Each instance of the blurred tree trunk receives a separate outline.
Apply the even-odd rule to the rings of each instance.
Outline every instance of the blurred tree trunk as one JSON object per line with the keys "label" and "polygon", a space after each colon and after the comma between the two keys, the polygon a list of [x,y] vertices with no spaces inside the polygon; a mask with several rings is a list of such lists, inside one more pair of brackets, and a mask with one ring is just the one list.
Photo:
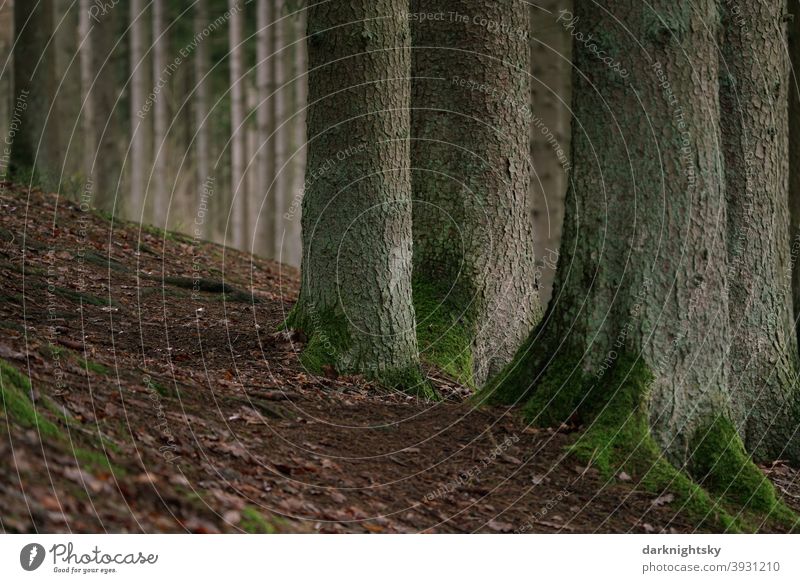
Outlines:
{"label": "blurred tree trunk", "polygon": [[146,221],[145,197],[148,173],[147,171],[151,139],[151,117],[144,111],[147,106],[150,64],[147,52],[147,32],[145,6],[144,0],[130,0],[130,55],[131,87],[130,110],[131,135],[129,177],[130,195],[127,207],[127,215],[134,221]]}
{"label": "blurred tree trunk", "polygon": [[113,115],[116,103],[114,47],[116,29],[113,10],[93,19],[90,15],[91,0],[82,0],[80,11],[80,36],[84,40],[80,56],[82,117],[83,172],[91,181],[95,205],[109,212],[114,206],[114,198],[118,177],[116,143],[117,125]]}
{"label": "blurred tree trunk", "polygon": [[165,72],[167,63],[168,45],[168,38],[165,23],[165,11],[164,0],[153,0],[152,26],[153,36],[153,71],[152,90],[155,94],[155,99],[153,105],[153,152],[154,158],[152,175],[150,179],[150,189],[152,193],[151,222],[163,228],[168,228],[167,220],[168,204],[168,190],[169,146],[167,140],[167,129],[169,124],[168,113],[167,88],[168,76]]}
{"label": "blurred tree trunk", "polygon": [[246,131],[244,125],[245,109],[243,79],[243,13],[240,0],[229,0],[229,10],[231,14],[229,25],[230,92],[231,106],[231,187],[232,197],[230,229],[230,239],[234,248],[245,249],[248,233],[248,217],[247,192],[245,178],[245,165]]}
{"label": "blurred tree trunk", "polygon": [[[480,385],[507,364],[538,319],[540,307],[536,289],[531,227],[527,203],[530,185],[530,17],[528,5],[518,0],[510,3],[493,0],[427,1],[413,0],[412,13],[444,13],[444,20],[413,21],[412,142],[411,146],[414,211],[414,291],[416,305],[429,307],[419,313],[420,346],[424,356],[466,383]],[[446,16],[455,13],[483,18],[509,30],[502,35],[488,27]],[[455,344],[446,341],[458,330]]]}
{"label": "blurred tree trunk", "polygon": [[270,257],[277,259],[282,255],[281,245],[284,234],[284,225],[283,216],[287,194],[286,190],[288,169],[284,165],[286,160],[288,127],[286,123],[286,97],[288,89],[286,71],[287,52],[285,48],[285,30],[289,21],[283,13],[281,0],[272,0],[271,12],[273,23],[271,27],[271,75],[272,79],[271,106],[271,126],[270,153],[272,160],[272,174],[270,182],[269,198],[273,201],[269,227],[271,235],[270,248]]}
{"label": "blurred tree trunk", "polygon": [[557,20],[562,10],[572,10],[572,0],[543,0],[531,6],[532,30],[531,44],[532,98],[531,153],[534,171],[531,191],[531,214],[540,298],[543,304],[549,303],[556,268],[564,215],[564,201],[570,164],[570,136],[571,114],[570,107],[572,39],[567,29]]}
{"label": "blurred tree trunk", "polygon": [[83,143],[82,120],[82,97],[81,58],[79,54],[79,45],[83,38],[79,25],[81,7],[77,6],[73,0],[54,0],[54,33],[55,83],[57,88],[55,117],[61,121],[59,131],[59,149],[62,165],[59,169],[62,191],[74,195],[73,188],[75,179],[88,177],[84,165],[85,144]]}
{"label": "blurred tree trunk", "polygon": [[303,203],[303,255],[301,292],[286,325],[304,330],[310,339],[302,358],[303,364],[318,372],[329,363],[341,371],[359,372],[408,389],[424,390],[419,372],[411,289],[412,253],[410,160],[408,151],[410,88],[410,32],[404,15],[408,8],[405,0],[374,0],[370,2],[312,4],[308,10],[309,61],[309,145],[308,188]]}
{"label": "blurred tree trunk", "polygon": [[288,265],[299,266],[302,255],[300,209],[306,169],[306,145],[307,71],[307,59],[305,34],[306,18],[306,10],[299,10],[294,17],[294,28],[293,37],[296,41],[291,52],[292,58],[293,97],[294,105],[292,109],[294,113],[292,128],[293,134],[292,152],[291,183],[287,188],[288,198],[284,214],[284,224],[287,232],[284,242],[282,261]]}
{"label": "blurred tree trunk", "polygon": [[271,90],[270,83],[273,58],[271,54],[272,43],[271,39],[274,29],[271,0],[258,0],[257,9],[257,19],[256,82],[258,97],[258,104],[256,114],[256,123],[260,148],[257,157],[257,168],[258,180],[257,199],[264,212],[260,214],[257,245],[257,252],[271,258],[275,257],[273,229],[276,209],[274,192],[270,193],[269,188],[274,175],[274,155],[271,146],[274,142],[271,136],[273,128],[273,119],[271,113]]}
{"label": "blurred tree trunk", "polygon": [[[209,206],[207,185],[211,184],[210,142],[209,127],[211,122],[207,117],[209,113],[209,53],[207,40],[200,40],[195,50],[194,64],[195,80],[194,106],[195,120],[195,161],[197,182],[196,197],[196,212],[199,213],[204,205]],[[209,24],[209,17],[207,0],[197,0],[194,16],[194,33],[196,39],[200,39],[203,32]],[[209,238],[210,234],[208,222],[210,218],[207,212],[203,212],[203,216],[198,215],[198,220],[202,220],[202,224],[198,225],[202,238]]]}
{"label": "blurred tree trunk", "polygon": [[[10,0],[0,4],[0,126],[0,131],[5,139],[9,132],[13,108],[14,80],[14,73],[12,47],[14,42],[14,2]],[[7,180],[8,162],[4,154],[0,159],[0,180]]]}
{"label": "blurred tree trunk", "polygon": [[33,171],[46,186],[53,186],[61,172],[57,113],[55,109],[56,84],[54,47],[52,42],[53,28],[53,0],[40,0],[36,2],[22,1],[16,3],[14,13],[15,34],[14,57],[14,101],[12,113],[12,122],[18,128],[14,134],[11,155],[12,167],[22,172]]}

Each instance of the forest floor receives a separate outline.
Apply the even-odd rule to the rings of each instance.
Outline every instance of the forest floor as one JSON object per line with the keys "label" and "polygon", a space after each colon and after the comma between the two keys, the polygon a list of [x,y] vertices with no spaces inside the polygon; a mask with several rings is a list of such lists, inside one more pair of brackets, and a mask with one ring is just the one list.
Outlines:
{"label": "forest floor", "polygon": [[[445,398],[431,403],[350,377],[318,377],[304,370],[298,359],[304,338],[277,331],[298,291],[297,270],[213,244],[105,218],[57,196],[4,184],[0,190],[0,360],[3,401],[0,408],[0,528],[5,532],[688,532],[697,530],[668,492],[658,496],[641,491],[625,473],[606,481],[594,468],[582,466],[566,452],[577,435],[575,428],[529,428],[516,411],[503,408],[477,408],[466,399],[469,392],[433,370],[429,376]],[[800,509],[800,475],[778,461],[766,469],[789,506]]]}

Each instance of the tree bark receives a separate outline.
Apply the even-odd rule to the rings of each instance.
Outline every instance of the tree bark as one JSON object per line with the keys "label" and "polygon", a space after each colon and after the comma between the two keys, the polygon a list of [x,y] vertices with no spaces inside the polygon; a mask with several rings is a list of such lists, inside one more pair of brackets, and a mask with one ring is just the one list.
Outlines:
{"label": "tree bark", "polygon": [[[490,0],[433,1],[413,0],[411,13],[413,42],[412,147],[414,210],[414,270],[415,302],[436,308],[420,316],[419,329],[423,354],[465,382],[480,385],[504,367],[539,318],[539,301],[535,286],[531,227],[526,205],[530,184],[530,149],[529,8],[523,1],[510,3]],[[465,345],[443,351],[453,327],[462,327]],[[453,367],[466,354],[471,364]],[[440,20],[423,19],[422,14],[442,15]],[[494,31],[490,22],[507,32]]]}
{"label": "tree bark", "polygon": [[788,3],[791,17],[788,34],[788,46],[790,61],[789,98],[789,198],[790,220],[790,260],[792,276],[793,313],[796,331],[800,335],[800,74],[800,7],[800,3],[792,1]]}
{"label": "tree bark", "polygon": [[[14,5],[12,1],[0,4],[0,61],[3,65],[3,75],[0,75],[0,131],[2,131],[3,139],[8,136],[14,107],[14,72],[12,48],[14,41]],[[5,153],[0,158],[0,179],[8,180],[8,160]]]}
{"label": "tree bark", "polygon": [[165,12],[164,0],[153,0],[152,16],[153,38],[153,92],[157,91],[153,105],[153,146],[154,158],[152,175],[150,181],[152,196],[152,221],[164,228],[168,228],[167,215],[169,203],[167,185],[168,185],[169,147],[167,140],[167,129],[169,124],[167,102],[167,75],[166,71],[168,38],[165,23]]}
{"label": "tree bark", "polygon": [[275,254],[273,230],[274,218],[276,212],[275,193],[270,193],[269,188],[274,176],[274,158],[272,154],[272,125],[270,80],[272,76],[272,38],[274,24],[272,14],[272,0],[258,0],[257,11],[256,83],[258,94],[258,104],[256,114],[256,123],[258,134],[259,150],[257,155],[258,191],[258,201],[263,201],[262,206],[265,211],[260,225],[257,246],[258,252],[273,259]]}
{"label": "tree bark", "polygon": [[151,134],[151,117],[145,114],[149,76],[149,63],[146,54],[147,37],[145,23],[144,0],[130,0],[130,28],[131,110],[131,126],[130,163],[129,178],[130,196],[127,206],[127,213],[132,220],[143,221],[147,218],[145,206],[145,193],[147,182],[148,151]]}
{"label": "tree bark", "polygon": [[[208,212],[204,208],[210,204],[208,197],[210,185],[214,183],[211,174],[210,147],[210,125],[212,120],[208,119],[209,111],[209,54],[207,46],[208,41],[201,39],[196,46],[194,60],[195,84],[194,102],[195,124],[195,159],[197,182],[196,195],[197,221],[202,221],[202,225],[198,225],[202,237],[207,238],[211,236]],[[194,16],[194,33],[196,39],[200,39],[203,32],[209,24],[208,0],[197,0]]]}
{"label": "tree bark", "polygon": [[797,421],[789,414],[796,399],[794,388],[798,370],[798,348],[792,313],[788,196],[788,56],[784,46],[784,6],[782,2],[754,1],[747,3],[721,3],[722,25],[722,59],[720,63],[720,95],[727,199],[730,313],[732,340],[730,354],[732,392],[738,424],[748,450],[761,460],[782,459],[795,432]]}
{"label": "tree bark", "polygon": [[287,232],[281,261],[292,266],[299,266],[302,254],[302,249],[299,204],[302,199],[306,161],[306,115],[308,102],[307,95],[307,85],[308,75],[305,33],[306,27],[306,10],[299,10],[295,16],[294,22],[295,28],[294,36],[296,40],[293,50],[294,106],[293,131],[293,165],[291,170],[292,178],[288,203],[284,217]]}
{"label": "tree bark", "polygon": [[394,384],[409,386],[418,379],[418,361],[411,291],[411,189],[409,163],[410,37],[404,0],[377,0],[367,3],[317,3],[308,8],[309,63],[308,184],[302,208],[303,244],[302,278],[300,298],[287,324],[306,331],[310,338],[303,361],[314,369],[330,363],[340,370],[363,373]]}
{"label": "tree bark", "polygon": [[[14,12],[15,35],[14,56],[14,73],[15,91],[12,115],[12,122],[18,129],[14,132],[11,154],[11,166],[20,171],[32,171],[46,184],[51,186],[57,181],[61,171],[58,132],[58,121],[55,117],[54,105],[56,92],[55,59],[52,37],[53,33],[53,0],[41,0],[37,2],[16,1]],[[13,123],[16,116],[18,123]]]}
{"label": "tree bark", "polygon": [[245,164],[246,132],[244,126],[244,99],[243,39],[244,17],[241,2],[237,0],[229,0],[229,11],[231,11],[229,34],[231,120],[231,190],[232,194],[231,217],[231,239],[233,246],[244,250],[248,234],[248,219],[247,190],[245,184]]}
{"label": "tree bark", "polygon": [[92,18],[91,1],[82,0],[79,18],[79,28],[84,39],[80,56],[81,92],[83,107],[82,123],[83,173],[90,181],[94,205],[109,211],[114,207],[114,197],[117,185],[116,124],[113,118],[116,103],[113,52],[114,40],[116,32],[112,12]]}
{"label": "tree bark", "polygon": [[591,390],[614,395],[623,388],[611,385],[609,372],[623,355],[631,355],[653,373],[654,381],[646,383],[644,396],[651,434],[675,462],[687,459],[693,433],[712,416],[729,413],[727,352],[729,343],[725,197],[719,155],[719,94],[714,0],[695,2],[616,0],[602,10],[590,3],[576,2],[575,14],[562,14],[560,22],[576,37],[593,40],[574,44],[575,75],[573,86],[573,178],[567,195],[564,232],[553,297],[542,327],[534,332],[492,389],[495,400],[513,402],[530,397],[529,411],[558,423],[580,414],[583,398]]}
{"label": "tree bark", "polygon": [[282,1],[272,0],[271,13],[274,20],[271,27],[270,42],[272,90],[270,94],[270,154],[273,172],[269,184],[269,196],[272,211],[269,220],[271,258],[278,259],[282,254],[282,247],[285,225],[283,219],[285,205],[287,182],[286,178],[288,170],[285,166],[289,128],[286,122],[287,83],[286,70],[287,57],[285,29],[288,21],[282,13]]}

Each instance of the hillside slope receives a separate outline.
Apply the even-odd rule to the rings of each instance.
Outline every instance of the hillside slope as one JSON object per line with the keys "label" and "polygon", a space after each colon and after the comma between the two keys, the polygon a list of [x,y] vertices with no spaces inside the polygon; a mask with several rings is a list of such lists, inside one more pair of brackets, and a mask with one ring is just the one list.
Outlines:
{"label": "hillside slope", "polygon": [[[356,378],[319,378],[304,370],[297,357],[304,338],[276,332],[299,287],[297,270],[223,247],[127,223],[112,222],[62,198],[5,184],[0,193],[0,378],[3,400],[0,409],[0,526],[3,532],[646,532],[697,530],[669,497],[639,493],[626,475],[606,481],[593,469],[580,466],[565,451],[574,436],[570,428],[543,430],[529,428],[513,410],[475,408],[463,400],[466,391],[433,370],[430,375],[446,400],[434,403],[387,391]],[[800,501],[796,473],[778,463],[769,471],[791,505]]]}

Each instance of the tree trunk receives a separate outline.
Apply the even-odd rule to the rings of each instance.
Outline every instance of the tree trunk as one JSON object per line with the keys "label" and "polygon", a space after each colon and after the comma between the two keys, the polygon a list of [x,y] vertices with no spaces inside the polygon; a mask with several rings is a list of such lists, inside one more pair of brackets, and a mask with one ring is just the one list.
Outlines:
{"label": "tree trunk", "polygon": [[[528,412],[541,423],[557,423],[581,416],[589,395],[620,399],[621,415],[634,415],[637,401],[643,400],[652,437],[676,461],[686,460],[693,433],[712,416],[727,412],[729,322],[726,274],[725,198],[718,153],[719,125],[717,48],[712,24],[717,16],[715,0],[689,2],[616,0],[603,11],[588,3],[576,3],[575,14],[563,13],[558,22],[573,34],[593,41],[575,42],[575,74],[573,86],[573,177],[567,197],[563,239],[553,298],[542,326],[531,335],[513,363],[490,390],[496,400],[511,402],[530,396]],[[640,383],[639,393],[626,400],[624,387],[613,382],[627,377],[610,374],[617,364],[632,360],[652,372],[654,380]]]}
{"label": "tree trunk", "polygon": [[[86,150],[81,129],[83,100],[82,95],[82,83],[79,50],[83,35],[80,31],[80,8],[75,6],[74,0],[53,0],[55,34],[53,38],[57,93],[55,101],[55,111],[51,114],[62,123],[59,129],[59,143],[60,161],[59,174],[62,184],[61,192],[70,195],[76,194],[69,184],[73,178],[87,176],[84,164],[84,155]],[[85,185],[79,185],[82,190]]]}
{"label": "tree trunk", "polygon": [[531,186],[531,216],[534,238],[534,255],[536,259],[538,289],[543,306],[550,300],[557,262],[564,215],[564,200],[571,161],[569,156],[571,113],[570,106],[571,80],[571,38],[568,32],[557,20],[562,10],[572,10],[573,0],[542,0],[531,6],[532,41],[531,45],[532,95],[531,151],[533,165],[533,178]]}
{"label": "tree trunk", "polygon": [[[208,40],[200,40],[197,44],[194,57],[195,87],[194,99],[195,127],[195,160],[197,181],[196,196],[197,217],[195,222],[201,236],[206,239],[210,238],[209,216],[207,209],[210,202],[208,198],[210,185],[214,183],[211,174],[210,149],[210,133],[209,129],[211,121],[207,118],[209,111],[209,54],[207,46]],[[200,39],[203,32],[209,24],[209,17],[207,0],[197,0],[194,16],[194,33],[196,39]]]}
{"label": "tree trunk", "polygon": [[[424,357],[469,383],[479,385],[506,365],[539,317],[539,302],[535,287],[531,227],[526,205],[530,184],[530,113],[529,44],[530,16],[525,2],[508,3],[497,0],[425,1],[413,0],[412,14],[441,14],[441,20],[412,19],[413,51],[412,116],[412,151],[414,206],[414,292],[419,314],[419,338]],[[500,33],[484,23],[491,23],[509,32]]]}
{"label": "tree trunk", "polygon": [[789,197],[790,219],[790,260],[792,275],[793,314],[797,333],[800,334],[800,73],[800,15],[800,3],[792,1],[788,5],[792,17],[789,28],[788,43],[790,62],[789,97]]}
{"label": "tree trunk", "polygon": [[784,46],[784,4],[762,0],[736,4],[721,3],[722,19],[722,59],[720,63],[720,106],[725,122],[722,126],[727,202],[731,344],[731,391],[746,447],[758,458],[766,460],[782,459],[796,428],[796,421],[789,415],[796,398],[793,390],[798,369],[798,347],[792,312],[788,196],[788,58]]}
{"label": "tree trunk", "polygon": [[80,56],[81,92],[83,111],[82,122],[83,172],[90,180],[95,205],[109,211],[113,208],[118,176],[116,172],[116,124],[113,118],[116,103],[113,52],[114,40],[116,32],[112,12],[92,18],[91,1],[82,0],[79,18],[80,37],[84,39]]}
{"label": "tree trunk", "polygon": [[143,0],[130,0],[130,56],[131,78],[131,132],[129,181],[130,189],[130,197],[127,207],[128,216],[134,221],[144,221],[147,217],[145,210],[145,193],[147,182],[148,153],[151,134],[151,118],[145,112],[149,79],[149,65],[146,53],[147,48],[146,19]]}
{"label": "tree trunk", "polygon": [[271,258],[278,259],[281,255],[285,224],[283,218],[286,195],[286,176],[287,170],[284,166],[286,158],[288,128],[286,124],[286,95],[288,91],[285,65],[287,58],[285,44],[287,20],[282,13],[282,1],[272,0],[271,12],[273,20],[270,30],[271,48],[271,75],[272,79],[271,104],[271,122],[270,153],[273,173],[269,185],[272,212],[269,219]]}
{"label": "tree trunk", "polygon": [[231,121],[231,185],[232,193],[231,218],[231,240],[234,247],[244,250],[248,236],[247,191],[245,184],[245,158],[246,132],[244,126],[245,112],[243,80],[243,39],[244,17],[240,0],[229,0],[230,21],[229,38]]}
{"label": "tree trunk", "polygon": [[309,140],[308,185],[302,209],[303,245],[301,294],[287,324],[306,331],[310,338],[302,362],[316,370],[329,363],[340,370],[359,372],[408,388],[419,379],[414,313],[411,298],[411,188],[409,164],[410,35],[407,21],[403,17],[407,7],[403,0],[377,0],[366,3],[338,3],[313,4],[308,10],[309,58]]}
{"label": "tree trunk", "polygon": [[52,186],[57,182],[61,170],[58,135],[58,121],[53,110],[56,92],[55,59],[52,37],[53,29],[53,0],[41,0],[37,2],[21,1],[15,2],[14,17],[15,30],[14,63],[15,98],[12,114],[12,126],[18,128],[14,131],[11,155],[11,166],[18,171],[25,172],[33,171],[46,185]]}
{"label": "tree trunk", "polygon": [[259,253],[271,258],[275,257],[274,240],[272,230],[276,211],[274,193],[268,193],[274,174],[274,160],[270,149],[272,127],[270,84],[272,62],[271,49],[271,40],[274,25],[271,10],[271,0],[258,0],[256,19],[257,23],[256,68],[256,83],[258,98],[256,114],[256,124],[258,136],[257,173],[259,207],[265,209],[259,221],[259,235],[256,248]]}
{"label": "tree trunk", "polygon": [[[12,48],[14,41],[14,4],[11,0],[0,4],[0,60],[3,64],[3,75],[0,75],[0,131],[5,139],[9,132],[14,104],[13,103],[14,86]],[[0,157],[0,179],[7,180],[8,162],[5,153]]]}
{"label": "tree trunk", "polygon": [[163,228],[168,228],[167,215],[169,202],[168,197],[168,161],[169,149],[167,141],[167,129],[169,124],[167,104],[166,85],[168,80],[166,70],[168,47],[168,38],[165,23],[165,12],[164,0],[153,0],[152,26],[153,30],[153,89],[155,96],[153,107],[153,149],[154,155],[153,170],[150,182],[150,188],[153,194],[152,201],[152,221]]}
{"label": "tree trunk", "polygon": [[293,68],[294,88],[293,149],[292,186],[288,189],[290,198],[284,214],[284,222],[287,230],[282,257],[284,263],[295,266],[299,266],[302,254],[302,249],[299,205],[302,198],[306,165],[306,115],[308,102],[307,97],[307,85],[308,75],[305,33],[306,27],[306,10],[300,10],[295,16],[295,31],[294,36],[296,40],[293,50]]}

